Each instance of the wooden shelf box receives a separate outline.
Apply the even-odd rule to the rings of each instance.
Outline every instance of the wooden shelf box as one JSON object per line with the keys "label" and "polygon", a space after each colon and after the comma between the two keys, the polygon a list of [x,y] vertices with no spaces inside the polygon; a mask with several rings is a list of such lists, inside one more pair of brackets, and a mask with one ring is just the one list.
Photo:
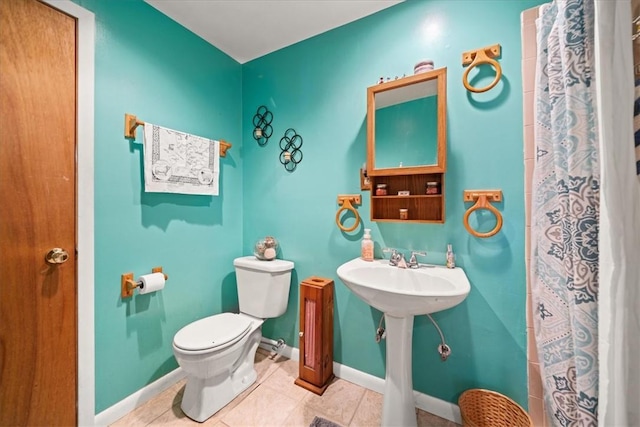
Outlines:
{"label": "wooden shelf box", "polygon": [[[447,97],[446,67],[370,86],[367,90],[367,173],[371,183],[371,221],[388,222],[445,223],[445,196],[444,179],[446,171],[447,137],[446,101]],[[427,182],[438,182],[439,194],[426,194]],[[386,184],[387,195],[378,197],[375,193],[377,184]],[[403,132],[408,127],[419,129],[415,134]],[[410,191],[410,196],[399,196],[398,191]],[[406,220],[404,211],[401,219],[400,209],[408,209]]]}
{"label": "wooden shelf box", "polygon": [[[386,222],[421,222],[444,223],[445,214],[444,193],[444,173],[432,173],[430,174],[399,175],[379,176],[372,177],[373,189],[378,184],[387,184],[387,196],[375,196],[375,190],[372,190],[371,205],[371,221]],[[438,182],[439,194],[426,194],[427,182]],[[399,210],[404,208],[408,209],[408,219],[400,221]],[[398,196],[398,191],[410,191],[410,196]]]}
{"label": "wooden shelf box", "polygon": [[334,296],[334,282],[330,279],[312,276],[302,281],[300,288],[300,318],[299,347],[300,351],[299,362],[299,377],[295,380],[296,384],[321,396],[333,378],[333,318]]}

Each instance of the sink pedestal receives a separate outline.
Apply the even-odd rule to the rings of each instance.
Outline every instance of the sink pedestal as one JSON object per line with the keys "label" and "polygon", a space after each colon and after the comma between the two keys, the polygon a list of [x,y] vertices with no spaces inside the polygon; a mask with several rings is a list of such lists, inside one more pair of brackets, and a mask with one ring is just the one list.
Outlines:
{"label": "sink pedestal", "polygon": [[382,426],[396,426],[413,427],[417,426],[417,421],[412,382],[412,337],[414,316],[395,317],[385,313],[386,335],[386,370],[383,403]]}
{"label": "sink pedestal", "polygon": [[341,265],[337,270],[337,274],[349,289],[366,303],[385,314],[386,326],[386,371],[383,404],[382,427],[403,426],[416,427],[417,421],[412,380],[412,337],[414,316],[438,312],[458,305],[465,299],[470,290],[470,284],[462,268],[450,268],[423,265],[414,269],[404,269],[389,265],[388,260],[376,260],[369,262],[356,258]]}

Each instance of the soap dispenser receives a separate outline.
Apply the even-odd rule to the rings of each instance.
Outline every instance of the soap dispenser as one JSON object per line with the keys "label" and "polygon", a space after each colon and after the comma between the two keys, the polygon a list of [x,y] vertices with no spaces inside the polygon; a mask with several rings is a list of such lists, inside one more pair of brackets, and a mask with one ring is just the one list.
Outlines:
{"label": "soap dispenser", "polygon": [[451,243],[447,245],[446,260],[446,267],[449,268],[455,268],[455,255],[453,252]]}
{"label": "soap dispenser", "polygon": [[364,229],[364,236],[361,245],[361,258],[365,261],[373,261],[374,244],[371,238],[370,229]]}

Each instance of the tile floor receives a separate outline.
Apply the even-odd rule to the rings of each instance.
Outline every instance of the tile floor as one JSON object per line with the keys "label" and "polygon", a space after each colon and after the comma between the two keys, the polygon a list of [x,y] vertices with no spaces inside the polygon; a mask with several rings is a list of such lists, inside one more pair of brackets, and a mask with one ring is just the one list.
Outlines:
{"label": "tile floor", "polygon": [[[318,396],[294,384],[298,374],[298,362],[259,349],[256,358],[257,381],[249,388],[208,420],[201,424],[194,422],[184,415],[179,407],[184,389],[184,380],[178,383],[114,423],[113,427],[134,426],[188,425],[195,426],[199,425],[221,427],[295,426],[308,427],[316,415],[343,426],[381,426],[382,395],[341,379],[335,379],[322,396]],[[417,410],[418,426],[457,427],[456,423],[441,418],[421,410]]]}

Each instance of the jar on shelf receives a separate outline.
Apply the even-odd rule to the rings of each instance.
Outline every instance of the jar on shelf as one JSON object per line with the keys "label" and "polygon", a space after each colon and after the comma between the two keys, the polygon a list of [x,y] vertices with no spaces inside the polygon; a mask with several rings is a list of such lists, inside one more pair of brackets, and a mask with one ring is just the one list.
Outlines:
{"label": "jar on shelf", "polygon": [[440,193],[438,182],[433,181],[431,182],[427,182],[426,187],[426,194],[429,195],[436,195]]}
{"label": "jar on shelf", "polygon": [[383,196],[387,195],[387,184],[377,184],[376,186],[375,195],[378,196]]}
{"label": "jar on shelf", "polygon": [[408,218],[408,209],[404,208],[400,208],[402,209],[399,209],[399,218],[402,220],[407,220]]}

